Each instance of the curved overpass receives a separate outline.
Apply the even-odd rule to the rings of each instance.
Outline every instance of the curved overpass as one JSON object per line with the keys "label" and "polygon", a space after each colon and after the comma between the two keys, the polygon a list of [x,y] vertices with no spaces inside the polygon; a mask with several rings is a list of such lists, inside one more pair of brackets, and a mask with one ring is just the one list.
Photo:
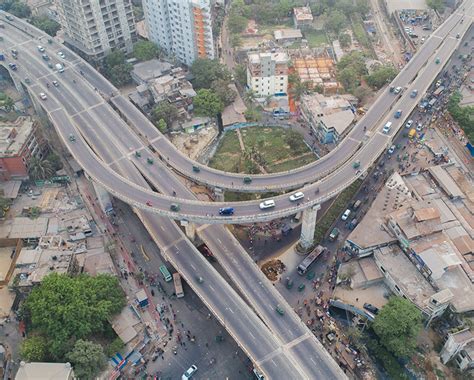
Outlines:
{"label": "curved overpass", "polygon": [[[65,143],[71,151],[76,151],[78,162],[94,180],[100,183],[115,196],[134,206],[176,219],[185,219],[202,223],[241,223],[270,220],[275,218],[293,214],[331,198],[348,186],[373,164],[380,154],[390,145],[392,137],[403,124],[405,118],[417,104],[417,98],[413,99],[409,96],[412,89],[419,89],[419,97],[428,87],[443,65],[434,63],[435,57],[439,57],[444,64],[457,46],[460,40],[455,38],[457,34],[464,35],[472,21],[473,3],[464,11],[455,12],[425,43],[422,51],[411,60],[413,64],[402,71],[409,78],[416,77],[398,98],[386,92],[381,98],[390,106],[396,98],[396,109],[402,109],[404,118],[394,119],[389,111],[387,117],[375,120],[370,131],[364,133],[359,124],[346,139],[349,143],[320,161],[322,166],[329,165],[323,173],[332,172],[317,182],[303,187],[302,191],[307,195],[299,204],[290,202],[287,195],[275,197],[276,206],[268,211],[261,211],[258,206],[259,201],[233,203],[203,202],[191,199],[177,198],[160,194],[144,188],[118,175],[104,162],[100,160],[81,137],[79,132],[70,118],[76,123],[85,109],[102,114],[105,123],[111,123],[119,137],[124,127],[102,98],[97,97],[97,91],[108,101],[117,106],[122,114],[135,116],[133,126],[151,145],[145,146],[140,138],[135,137],[126,141],[131,150],[120,158],[132,161],[147,178],[161,169],[160,165],[147,165],[146,158],[155,155],[151,149],[158,150],[163,158],[170,143],[143,117],[138,118],[139,113],[130,103],[116,94],[116,89],[71,52],[67,52],[68,56],[75,58],[67,65],[65,74],[44,72],[45,66],[35,48],[35,41],[11,42],[20,52],[19,70],[13,74],[20,80],[25,80],[20,75],[25,69],[39,81],[29,87],[32,93],[46,92],[50,97],[41,104],[50,114],[64,138],[64,133],[76,135],[77,139],[73,143],[66,138]],[[74,93],[47,87],[42,79],[51,80],[55,77],[60,80],[76,78],[76,91],[85,102],[79,104]],[[350,161],[342,153],[352,142],[362,146],[351,157]],[[218,216],[218,207],[234,206],[235,212],[234,216]],[[380,132],[381,127],[387,119],[393,122],[392,131],[387,135]],[[178,162],[183,155],[172,148],[169,162]],[[359,161],[361,165],[357,171],[352,168],[353,161]],[[172,211],[169,206],[174,203],[179,205],[180,211]],[[377,102],[369,116],[383,107]],[[57,112],[61,107],[65,108],[69,115]],[[94,90],[86,81],[100,85]],[[280,188],[286,180],[279,178]],[[140,158],[134,155],[138,151],[143,154]],[[285,177],[291,177],[293,173],[286,173]],[[262,180],[274,176],[262,176]],[[29,56],[24,61],[20,56]],[[297,172],[302,173],[308,166]],[[79,70],[83,71],[85,75],[81,76]],[[319,177],[313,173],[312,178]],[[421,70],[414,71],[421,66]]]}

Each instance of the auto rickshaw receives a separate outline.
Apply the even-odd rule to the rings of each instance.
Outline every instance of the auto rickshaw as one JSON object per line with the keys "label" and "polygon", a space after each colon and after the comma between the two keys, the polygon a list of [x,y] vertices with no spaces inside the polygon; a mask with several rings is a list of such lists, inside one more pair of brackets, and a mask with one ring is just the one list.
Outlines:
{"label": "auto rickshaw", "polygon": [[74,135],[72,134],[69,135],[69,140],[72,142],[76,141],[76,139]]}
{"label": "auto rickshaw", "polygon": [[148,159],[147,157],[147,163],[151,165],[155,162],[154,161],[153,159],[149,157]]}
{"label": "auto rickshaw", "polygon": [[293,280],[292,280],[288,277],[286,280],[286,287],[287,289],[291,289],[292,288],[294,283]]}
{"label": "auto rickshaw", "polygon": [[305,284],[300,284],[298,288],[298,291],[302,292],[305,288]]}
{"label": "auto rickshaw", "polygon": [[196,279],[200,284],[204,282],[203,278],[201,276],[197,276]]}
{"label": "auto rickshaw", "polygon": [[180,210],[180,206],[178,204],[174,203],[172,203],[170,207],[171,212],[172,211],[175,211],[176,212]]}
{"label": "auto rickshaw", "polygon": [[250,184],[252,181],[251,177],[244,177],[243,181],[245,185],[246,184]]}
{"label": "auto rickshaw", "polygon": [[136,151],[135,154],[136,157],[139,158],[141,157],[141,153],[138,151]]}
{"label": "auto rickshaw", "polygon": [[276,312],[281,315],[284,315],[284,311],[278,304],[276,307]]}
{"label": "auto rickshaw", "polygon": [[199,173],[200,172],[200,168],[198,166],[194,165],[193,164],[192,170],[193,168],[193,172]]}
{"label": "auto rickshaw", "polygon": [[224,341],[224,337],[222,335],[218,335],[215,337],[215,341],[218,342],[222,342]]}
{"label": "auto rickshaw", "polygon": [[308,280],[312,280],[315,276],[315,272],[313,271],[309,272],[306,276],[306,277]]}
{"label": "auto rickshaw", "polygon": [[354,162],[353,162],[352,166],[354,169],[358,169],[360,166],[360,161],[356,161]]}

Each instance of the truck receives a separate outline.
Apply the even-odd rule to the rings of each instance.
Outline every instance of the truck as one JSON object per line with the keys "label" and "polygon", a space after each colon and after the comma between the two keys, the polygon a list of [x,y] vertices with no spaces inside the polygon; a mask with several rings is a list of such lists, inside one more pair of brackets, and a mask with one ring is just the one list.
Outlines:
{"label": "truck", "polygon": [[55,66],[55,68],[59,71],[57,72],[62,73],[64,72],[64,68],[62,64],[58,63]]}
{"label": "truck", "polygon": [[339,229],[336,227],[334,227],[331,232],[329,236],[329,240],[331,241],[335,241],[337,238],[339,234]]}
{"label": "truck", "polygon": [[312,252],[308,254],[297,268],[298,274],[303,275],[306,273],[309,268],[318,257],[322,254],[323,254],[326,249],[325,247],[318,245]]}

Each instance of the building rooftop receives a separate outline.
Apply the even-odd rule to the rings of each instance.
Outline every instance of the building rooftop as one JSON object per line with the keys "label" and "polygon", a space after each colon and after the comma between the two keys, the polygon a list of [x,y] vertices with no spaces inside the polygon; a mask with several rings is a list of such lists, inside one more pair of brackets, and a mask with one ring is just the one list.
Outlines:
{"label": "building rooftop", "polygon": [[441,166],[433,166],[428,169],[433,178],[436,180],[439,185],[446,193],[450,198],[456,198],[460,197],[460,198],[464,197],[464,194],[454,181],[447,171]]}
{"label": "building rooftop", "polygon": [[132,71],[132,77],[140,84],[147,82],[153,79],[157,78],[170,72],[173,66],[173,65],[167,62],[156,59],[151,60],[135,64]]}
{"label": "building rooftop", "polygon": [[29,363],[21,362],[17,373],[14,380],[68,380],[73,378],[73,371],[72,366],[68,363],[55,363],[35,362]]}
{"label": "building rooftop", "polygon": [[313,21],[313,18],[312,13],[310,7],[298,7],[293,9],[294,15],[294,16],[298,22],[304,21],[311,22]]}
{"label": "building rooftop", "polygon": [[412,301],[421,308],[424,309],[428,303],[430,297],[437,293],[437,292],[423,275],[418,270],[407,257],[398,245],[392,245],[388,247],[382,247],[374,251],[375,258],[386,271],[390,273],[390,275],[395,281],[395,282]]}
{"label": "building rooftop", "polygon": [[355,117],[354,113],[350,110],[345,110],[334,113],[320,117],[321,122],[328,128],[332,128],[336,131],[339,136],[343,135],[346,131],[351,125]]}
{"label": "building rooftop", "polygon": [[274,31],[274,36],[275,40],[294,39],[300,39],[304,36],[302,36],[302,32],[298,29],[294,29],[288,28],[290,29],[279,29]]}
{"label": "building rooftop", "polygon": [[278,64],[286,64],[289,60],[288,55],[284,52],[273,52],[275,53],[267,52],[262,52],[258,53],[250,53],[248,56],[249,63],[254,64],[260,64],[263,58],[264,59],[269,59],[276,62]]}
{"label": "building rooftop", "polygon": [[8,238],[34,239],[38,239],[46,234],[48,226],[48,217],[39,217],[35,219],[31,219],[27,217],[17,217],[12,220],[11,228],[8,235]]}
{"label": "building rooftop", "polygon": [[24,145],[31,133],[33,129],[33,122],[31,119],[19,118],[15,123],[0,123],[0,158],[16,156]]}

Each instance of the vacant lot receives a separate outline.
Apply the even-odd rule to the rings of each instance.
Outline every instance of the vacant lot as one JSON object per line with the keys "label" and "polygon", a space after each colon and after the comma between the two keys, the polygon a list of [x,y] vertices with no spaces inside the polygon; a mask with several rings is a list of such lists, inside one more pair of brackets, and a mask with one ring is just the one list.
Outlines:
{"label": "vacant lot", "polygon": [[[209,163],[211,167],[225,171],[242,173],[257,174],[285,171],[313,162],[316,158],[304,142],[302,136],[298,133],[292,130],[279,127],[261,127],[257,126],[234,131],[226,132],[216,153]],[[242,145],[239,140],[239,133],[241,139]]]}

